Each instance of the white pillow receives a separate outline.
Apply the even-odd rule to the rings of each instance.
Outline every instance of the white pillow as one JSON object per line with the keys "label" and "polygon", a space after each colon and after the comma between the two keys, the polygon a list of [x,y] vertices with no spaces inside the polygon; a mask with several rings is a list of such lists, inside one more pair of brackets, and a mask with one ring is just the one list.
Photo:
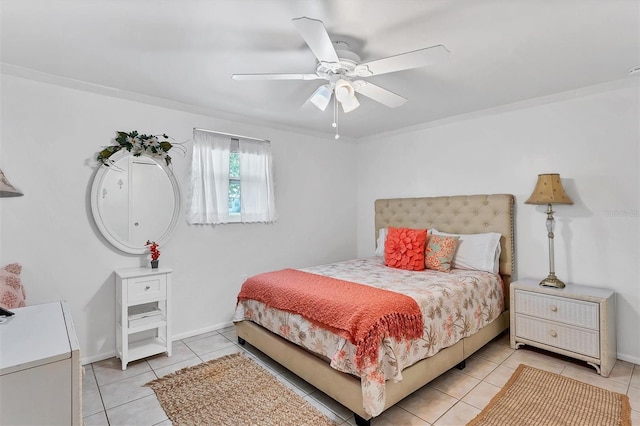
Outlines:
{"label": "white pillow", "polygon": [[384,257],[385,247],[385,243],[387,235],[387,228],[380,228],[379,231],[379,235],[377,241],[377,245],[375,251],[375,256],[382,257]]}
{"label": "white pillow", "polygon": [[499,259],[501,252],[500,242],[501,234],[495,232],[478,234],[453,234],[440,232],[435,229],[431,229],[434,235],[451,236],[459,236],[458,245],[456,252],[452,261],[452,268],[478,270],[495,273],[499,273]]}

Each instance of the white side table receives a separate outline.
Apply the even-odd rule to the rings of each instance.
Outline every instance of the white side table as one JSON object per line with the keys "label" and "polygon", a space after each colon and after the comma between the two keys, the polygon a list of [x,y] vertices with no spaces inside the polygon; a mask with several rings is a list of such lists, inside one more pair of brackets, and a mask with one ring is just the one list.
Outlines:
{"label": "white side table", "polygon": [[79,346],[69,308],[65,301],[29,306],[12,310],[15,314],[0,325],[0,425],[82,425],[82,378]]}
{"label": "white side table", "polygon": [[510,300],[511,311],[510,324],[510,333],[511,347],[515,349],[524,344],[530,345],[585,361],[592,366],[603,376],[608,377],[616,361],[615,294],[612,290],[594,287],[568,284],[562,289],[540,286],[537,280],[523,279],[511,283]]}
{"label": "white side table", "polygon": [[170,356],[172,351],[171,340],[171,279],[172,270],[167,268],[159,268],[155,269],[138,267],[115,270],[116,280],[116,344],[117,354],[122,363],[122,370],[125,370],[129,362],[163,352]]}

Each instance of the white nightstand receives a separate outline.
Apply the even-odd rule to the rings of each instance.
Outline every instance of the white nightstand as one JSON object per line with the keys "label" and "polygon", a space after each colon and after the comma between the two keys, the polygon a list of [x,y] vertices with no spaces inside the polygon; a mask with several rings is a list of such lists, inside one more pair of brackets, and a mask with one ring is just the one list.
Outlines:
{"label": "white nightstand", "polygon": [[116,337],[117,354],[122,363],[122,370],[125,370],[128,362],[164,352],[171,356],[171,269],[163,268],[126,268],[116,270]]}
{"label": "white nightstand", "polygon": [[517,349],[521,344],[526,344],[585,361],[592,366],[603,376],[608,377],[616,361],[615,300],[615,292],[601,288],[568,284],[562,289],[540,286],[538,280],[524,279],[511,283],[510,298],[511,313],[510,322],[510,331],[511,347]]}

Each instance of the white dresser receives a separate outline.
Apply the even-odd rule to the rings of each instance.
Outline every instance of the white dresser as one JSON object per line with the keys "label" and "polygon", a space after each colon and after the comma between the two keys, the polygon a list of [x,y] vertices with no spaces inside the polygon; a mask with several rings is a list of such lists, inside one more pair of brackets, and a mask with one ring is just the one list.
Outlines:
{"label": "white dresser", "polygon": [[585,361],[592,366],[603,376],[608,377],[616,361],[615,300],[615,292],[601,288],[568,284],[562,289],[540,286],[537,280],[517,280],[511,284],[510,298],[511,314],[510,335],[512,348],[517,349],[520,345],[527,344]]}
{"label": "white dresser", "polygon": [[121,361],[123,371],[129,362],[160,353],[165,353],[170,357],[172,352],[171,339],[171,278],[172,270],[167,268],[146,268],[140,267],[119,269],[115,271],[116,279],[116,338],[117,354]]}
{"label": "white dresser", "polygon": [[12,309],[16,313],[0,325],[0,425],[82,425],[81,392],[82,379],[79,346],[67,303],[63,301]]}

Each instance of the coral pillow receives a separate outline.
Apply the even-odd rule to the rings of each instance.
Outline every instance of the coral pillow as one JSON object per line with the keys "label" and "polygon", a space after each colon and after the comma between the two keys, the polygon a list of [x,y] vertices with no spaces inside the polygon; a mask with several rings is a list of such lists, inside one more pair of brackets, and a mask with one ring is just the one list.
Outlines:
{"label": "coral pillow", "polygon": [[451,268],[451,263],[456,251],[459,237],[457,236],[442,236],[433,234],[429,236],[427,244],[425,259],[425,264],[426,268],[444,272],[450,272]]}
{"label": "coral pillow", "polygon": [[0,270],[0,306],[6,309],[12,309],[26,306],[26,295],[19,276],[22,268],[20,264],[14,263],[6,266]]}
{"label": "coral pillow", "polygon": [[425,243],[427,235],[427,230],[423,230],[403,228],[397,228],[389,227],[388,229],[384,247],[385,247],[384,255],[385,265],[395,268],[420,271],[425,269],[425,262],[424,257],[425,247]]}

